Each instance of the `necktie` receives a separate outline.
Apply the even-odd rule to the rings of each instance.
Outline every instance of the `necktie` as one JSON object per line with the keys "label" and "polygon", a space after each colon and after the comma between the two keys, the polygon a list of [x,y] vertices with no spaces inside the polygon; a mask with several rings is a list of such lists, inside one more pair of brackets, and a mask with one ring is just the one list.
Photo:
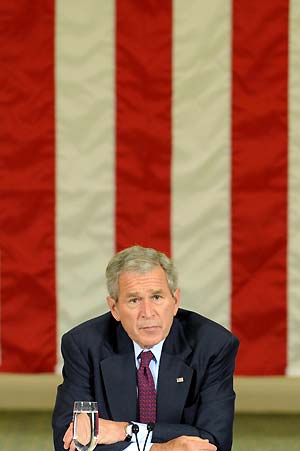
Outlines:
{"label": "necktie", "polygon": [[139,412],[139,421],[146,424],[151,422],[155,423],[156,419],[156,394],[154,382],[152,374],[150,369],[149,364],[153,357],[152,351],[141,352],[141,363],[140,367],[137,372],[138,382],[138,390]]}

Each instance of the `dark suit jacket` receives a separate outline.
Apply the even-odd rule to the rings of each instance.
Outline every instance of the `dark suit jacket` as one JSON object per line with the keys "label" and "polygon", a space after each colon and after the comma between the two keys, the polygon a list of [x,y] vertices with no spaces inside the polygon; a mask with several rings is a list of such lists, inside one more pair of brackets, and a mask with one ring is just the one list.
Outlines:
{"label": "dark suit jacket", "polygon": [[[157,387],[157,419],[152,438],[153,442],[164,442],[181,435],[201,436],[208,439],[217,446],[219,451],[231,451],[235,393],[233,389],[233,378],[234,364],[238,346],[238,339],[220,325],[198,314],[180,308],[162,348]],[[99,413],[102,418],[120,421],[138,421],[135,358],[133,344],[121,324],[115,321],[109,312],[101,316],[81,324],[64,335],[62,339],[62,352],[64,359],[63,375],[65,380],[58,388],[56,403],[53,415],[54,442],[56,451],[63,451],[63,436],[72,418],[73,401],[78,400],[93,400],[98,402]],[[119,442],[113,445],[98,445],[96,450],[122,450],[128,446],[128,442]],[[184,378],[183,382],[177,382],[177,378]]]}

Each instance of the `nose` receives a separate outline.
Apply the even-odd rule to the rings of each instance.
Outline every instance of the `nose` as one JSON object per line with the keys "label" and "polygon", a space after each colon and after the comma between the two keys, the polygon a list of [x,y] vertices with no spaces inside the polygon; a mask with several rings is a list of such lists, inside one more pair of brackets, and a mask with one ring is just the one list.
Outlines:
{"label": "nose", "polygon": [[141,310],[141,314],[143,318],[150,318],[152,315],[153,317],[153,305],[152,301],[145,299],[144,300],[142,303]]}

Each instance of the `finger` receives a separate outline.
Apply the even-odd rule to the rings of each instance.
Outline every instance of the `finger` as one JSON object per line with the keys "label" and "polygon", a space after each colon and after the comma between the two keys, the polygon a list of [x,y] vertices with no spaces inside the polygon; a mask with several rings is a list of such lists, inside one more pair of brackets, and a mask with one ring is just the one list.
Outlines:
{"label": "finger", "polygon": [[208,439],[204,439],[198,436],[181,436],[185,439],[193,441],[197,441],[206,442],[206,443],[210,441]]}
{"label": "finger", "polygon": [[72,438],[70,439],[67,437],[63,439],[64,445],[64,449],[69,449],[72,439]]}
{"label": "finger", "polygon": [[198,449],[205,451],[217,451],[217,447],[214,444],[210,443],[208,439],[204,439],[197,437],[190,437],[188,438],[192,440],[190,441],[198,441],[200,448]]}
{"label": "finger", "polygon": [[65,437],[70,435],[71,433],[72,435],[73,427],[73,423],[71,423],[66,431],[65,435],[63,436]]}
{"label": "finger", "polygon": [[64,436],[63,441],[66,443],[70,444],[71,441],[73,437],[72,436],[72,432],[71,434],[68,430]]}
{"label": "finger", "polygon": [[72,437],[71,439],[67,439],[65,440],[64,438],[64,449],[68,449],[70,448],[71,450],[70,444],[71,446],[72,441]]}
{"label": "finger", "polygon": [[[205,446],[203,443],[203,450],[212,451],[216,451],[217,449],[218,448],[214,445],[210,443],[206,443]],[[202,447],[201,448],[202,450]]]}
{"label": "finger", "polygon": [[71,442],[73,438],[73,423],[71,423],[66,432],[63,438],[64,446],[65,449],[68,449],[70,446]]}
{"label": "finger", "polygon": [[202,445],[199,449],[202,451],[216,451],[217,449],[214,445],[208,446],[206,444],[203,448]]}

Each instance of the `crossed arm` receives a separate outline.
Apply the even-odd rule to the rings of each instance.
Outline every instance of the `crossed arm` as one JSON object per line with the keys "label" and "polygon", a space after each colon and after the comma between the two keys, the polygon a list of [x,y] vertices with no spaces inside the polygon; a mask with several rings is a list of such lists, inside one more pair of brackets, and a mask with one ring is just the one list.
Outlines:
{"label": "crossed arm", "polygon": [[[201,439],[200,437],[190,436],[181,436],[163,443],[152,444],[151,451],[216,451],[217,447],[209,442],[208,439]],[[125,428],[127,424],[126,422],[119,422],[103,419],[99,419],[99,432],[97,442],[99,444],[113,444],[125,440]],[[76,449],[73,441],[73,424],[71,423],[64,436],[64,448],[73,451]]]}

